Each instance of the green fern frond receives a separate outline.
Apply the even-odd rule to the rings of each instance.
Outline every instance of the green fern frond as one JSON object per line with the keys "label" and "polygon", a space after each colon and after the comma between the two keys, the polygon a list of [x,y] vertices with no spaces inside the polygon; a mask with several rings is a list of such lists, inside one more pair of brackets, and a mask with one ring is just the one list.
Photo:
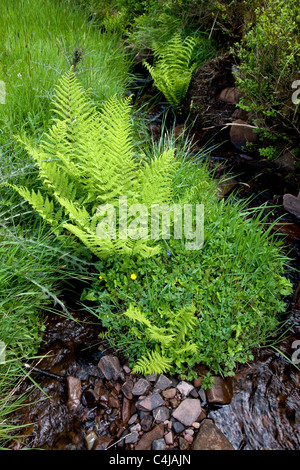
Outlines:
{"label": "green fern frond", "polygon": [[171,359],[161,355],[158,351],[150,351],[147,355],[142,357],[138,359],[132,370],[133,373],[141,374],[145,375],[152,374],[162,374],[168,372],[172,367],[172,363]]}
{"label": "green fern frond", "polygon": [[173,315],[169,321],[169,328],[172,328],[172,330],[176,336],[176,343],[180,345],[180,342],[184,341],[187,335],[188,331],[193,329],[195,325],[196,321],[195,314],[196,308],[192,303],[190,306],[181,308],[178,312]]}
{"label": "green fern frond", "polygon": [[146,314],[142,312],[140,307],[139,306],[135,307],[132,303],[124,313],[129,319],[133,321],[133,323],[138,322],[150,328],[151,328],[151,322],[147,319]]}

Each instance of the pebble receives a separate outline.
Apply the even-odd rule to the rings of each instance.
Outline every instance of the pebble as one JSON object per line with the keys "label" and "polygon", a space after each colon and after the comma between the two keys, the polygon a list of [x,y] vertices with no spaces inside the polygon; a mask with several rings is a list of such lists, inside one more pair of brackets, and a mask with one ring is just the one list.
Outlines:
{"label": "pebble", "polygon": [[165,435],[165,441],[167,445],[173,445],[174,443],[174,438],[173,433],[174,432],[170,431]]}
{"label": "pebble", "polygon": [[152,425],[153,421],[153,417],[149,414],[150,415],[145,415],[141,420],[141,424],[142,430],[146,432],[149,431]]}
{"label": "pebble", "polygon": [[177,392],[176,388],[170,388],[168,389],[163,391],[162,393],[163,397],[167,399],[171,399],[174,398]]}
{"label": "pebble", "polygon": [[103,356],[100,360],[98,364],[98,366],[107,380],[112,380],[110,379],[116,380],[119,378],[121,370],[121,366],[119,360],[116,356],[106,355],[108,356]]}
{"label": "pebble", "polygon": [[164,375],[159,375],[155,383],[155,387],[160,390],[164,390],[172,386],[172,381],[169,379]]}
{"label": "pebble", "polygon": [[179,421],[186,426],[190,426],[193,422],[197,420],[201,412],[201,404],[199,399],[192,399],[186,398],[188,399],[183,400],[178,407],[174,410],[172,414],[175,419]]}
{"label": "pebble", "polygon": [[174,421],[173,424],[173,428],[174,432],[178,434],[182,432],[185,428],[185,426],[181,423],[178,421]]}
{"label": "pebble", "polygon": [[168,408],[164,406],[160,406],[162,407],[158,407],[153,410],[153,415],[155,422],[160,423],[165,421],[169,419],[170,415],[170,412]]}
{"label": "pebble", "polygon": [[152,450],[157,450],[155,451],[162,450],[166,450],[168,448],[164,439],[160,438],[162,439],[158,439],[154,441],[153,440],[152,446]]}
{"label": "pebble", "polygon": [[140,396],[145,394],[149,391],[150,387],[150,384],[148,380],[141,378],[135,383],[132,390],[132,394],[136,396]]}
{"label": "pebble", "polygon": [[139,433],[137,431],[133,431],[133,433],[129,433],[125,438],[125,444],[132,444],[137,442],[139,438]]}
{"label": "pebble", "polygon": [[132,425],[137,420],[138,416],[138,414],[136,413],[129,419],[128,424],[128,425]]}
{"label": "pebble", "polygon": [[181,381],[176,387],[179,392],[185,397],[187,397],[194,388],[192,385],[184,381]]}
{"label": "pebble", "polygon": [[138,401],[136,405],[137,409],[140,409],[144,411],[151,411],[156,408],[162,405],[163,405],[164,401],[160,394],[156,393],[154,394],[149,396],[143,399]]}
{"label": "pebble", "polygon": [[88,450],[92,450],[94,444],[97,438],[98,437],[94,431],[89,431],[86,435],[84,439],[85,439],[86,446]]}
{"label": "pebble", "polygon": [[68,400],[67,404],[70,409],[75,409],[80,405],[81,399],[82,390],[81,389],[81,380],[75,377],[70,376],[68,377],[67,378]]}

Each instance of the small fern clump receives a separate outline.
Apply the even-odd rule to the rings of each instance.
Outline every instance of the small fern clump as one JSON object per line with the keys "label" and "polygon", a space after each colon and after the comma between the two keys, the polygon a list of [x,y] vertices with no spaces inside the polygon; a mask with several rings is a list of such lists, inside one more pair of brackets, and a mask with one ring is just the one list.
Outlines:
{"label": "small fern clump", "polygon": [[154,42],[153,48],[155,63],[153,66],[144,61],[142,62],[151,75],[154,81],[154,85],[162,92],[167,100],[174,109],[178,109],[181,101],[186,95],[192,75],[196,67],[195,63],[191,65],[192,54],[196,43],[195,39],[191,37],[186,37],[184,41],[177,32],[170,41],[162,45]]}
{"label": "small fern clump", "polygon": [[107,237],[99,236],[99,224],[105,220],[106,210],[99,211],[99,207],[112,206],[118,214],[120,198],[125,196],[129,208],[134,204],[144,204],[149,210],[152,204],[168,203],[171,195],[172,176],[175,170],[174,157],[174,150],[170,149],[152,160],[151,164],[141,161],[134,153],[129,99],[120,99],[113,97],[105,103],[100,114],[85,94],[72,69],[61,78],[56,90],[56,98],[54,104],[55,117],[51,128],[38,146],[34,146],[27,138],[19,139],[37,164],[42,187],[36,191],[10,184],[48,223],[52,225],[57,233],[66,230],[78,237],[97,257],[104,258],[114,253],[125,255],[139,255],[146,258],[159,252],[159,246],[149,238],[119,237],[116,232],[114,236],[107,229]]}

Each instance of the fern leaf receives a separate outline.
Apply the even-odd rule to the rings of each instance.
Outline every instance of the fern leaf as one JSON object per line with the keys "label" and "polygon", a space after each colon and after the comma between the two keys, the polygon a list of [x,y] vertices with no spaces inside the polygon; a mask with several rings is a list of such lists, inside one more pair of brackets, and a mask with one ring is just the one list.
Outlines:
{"label": "fern leaf", "polygon": [[171,359],[161,355],[158,351],[150,351],[147,355],[142,357],[138,359],[132,370],[133,373],[141,374],[145,375],[152,374],[162,374],[168,372],[172,367],[172,363]]}

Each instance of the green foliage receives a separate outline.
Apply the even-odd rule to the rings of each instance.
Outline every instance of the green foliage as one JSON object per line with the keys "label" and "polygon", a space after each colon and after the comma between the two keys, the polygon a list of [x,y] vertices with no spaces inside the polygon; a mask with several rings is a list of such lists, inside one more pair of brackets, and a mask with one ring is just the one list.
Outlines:
{"label": "green foliage", "polygon": [[[299,77],[300,63],[300,37],[299,32],[300,10],[298,2],[293,0],[287,3],[282,0],[260,2],[255,12],[255,20],[247,26],[247,31],[240,44],[235,44],[240,63],[237,82],[243,96],[239,106],[251,113],[253,120],[257,126],[261,128],[261,137],[270,142],[279,136],[284,138],[284,131],[300,134],[297,123],[298,116],[291,100],[292,92],[292,83]],[[263,152],[268,155],[269,151],[265,149]]]}
{"label": "green foliage", "polygon": [[[247,202],[218,200],[216,182],[210,178],[207,166],[183,160],[173,179],[172,201],[192,204],[203,203],[205,208],[205,237],[203,249],[196,251],[186,251],[185,240],[160,240],[161,250],[157,256],[149,259],[112,257],[98,263],[100,279],[82,294],[82,300],[88,298],[96,303],[94,309],[107,332],[107,338],[111,345],[120,350],[128,358],[131,366],[142,372],[153,370],[161,371],[158,365],[161,356],[170,363],[163,363],[163,370],[172,373],[179,373],[188,378],[193,378],[193,367],[198,363],[204,363],[212,373],[232,374],[237,364],[251,360],[253,349],[266,342],[268,338],[280,326],[280,315],[285,309],[284,297],[292,292],[291,282],[283,276],[289,260],[282,252],[282,243],[272,235],[273,225],[267,223],[268,212],[264,206],[253,209],[246,209]],[[185,314],[194,310],[193,322]],[[177,151],[179,160],[182,153],[179,147]]]}
{"label": "green foliage", "polygon": [[120,100],[114,97],[107,101],[99,114],[87,97],[71,69],[61,78],[56,90],[54,108],[56,116],[53,125],[38,146],[33,146],[28,139],[20,139],[39,168],[39,175],[44,187],[41,191],[10,185],[59,233],[64,229],[74,234],[98,257],[107,257],[114,253],[125,255],[140,255],[147,257],[158,253],[159,249],[152,240],[140,238],[136,239],[119,237],[109,231],[112,225],[108,220],[109,208],[119,211],[119,198],[126,196],[128,207],[134,204],[144,204],[147,209],[153,204],[168,203],[171,196],[172,175],[175,171],[174,150],[165,151],[151,162],[139,162],[134,154],[129,99]]}
{"label": "green foliage", "polygon": [[142,62],[150,73],[154,81],[154,85],[162,92],[167,100],[171,105],[175,109],[179,107],[181,101],[186,95],[192,75],[197,64],[191,64],[192,53],[196,43],[195,39],[191,37],[187,37],[183,40],[179,34],[175,34],[171,40],[166,44],[154,44],[153,49],[155,60],[154,67],[145,61]]}

